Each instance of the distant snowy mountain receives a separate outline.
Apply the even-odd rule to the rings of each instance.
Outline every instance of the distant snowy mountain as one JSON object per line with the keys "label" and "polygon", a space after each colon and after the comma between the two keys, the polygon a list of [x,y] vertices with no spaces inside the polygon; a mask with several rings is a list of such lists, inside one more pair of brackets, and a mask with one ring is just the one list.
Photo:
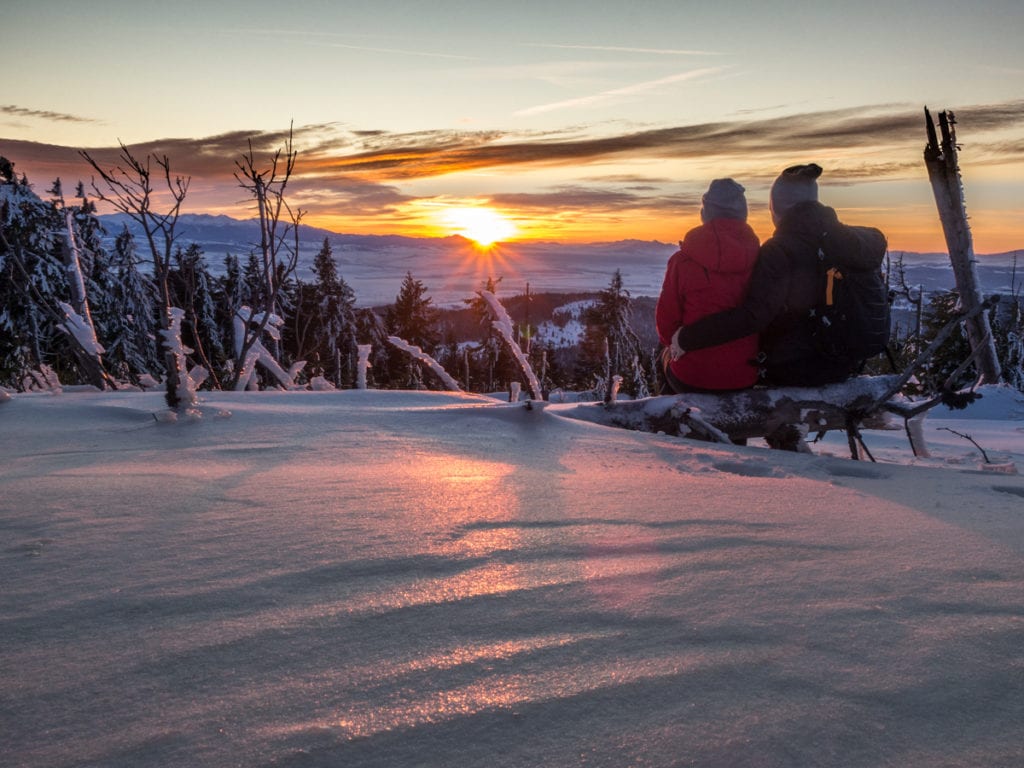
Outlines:
{"label": "distant snowy mountain", "polygon": [[[305,225],[300,228],[300,278],[311,279],[310,267],[325,238],[330,242],[341,275],[354,288],[359,305],[377,305],[392,302],[407,271],[423,282],[438,305],[455,305],[474,293],[489,277],[502,278],[502,292],[521,293],[529,282],[532,291],[556,292],[597,291],[607,286],[616,270],[621,270],[625,287],[634,296],[655,296],[659,293],[667,260],[678,246],[656,241],[627,240],[612,242],[577,244],[550,242],[527,242],[503,244],[481,253],[471,241],[457,235],[443,238],[418,238],[395,235],[365,235],[345,234]],[[183,247],[195,242],[203,249],[212,271],[220,271],[226,253],[245,259],[259,241],[258,220],[238,220],[223,215],[185,214],[179,220],[179,241]],[[930,291],[951,288],[955,283],[946,253],[892,252],[902,257],[909,282]],[[1006,293],[1023,282],[1024,260],[1016,271],[1013,252],[979,257],[979,274],[985,291]],[[138,236],[142,233],[123,213],[100,216],[111,239],[126,225]]]}

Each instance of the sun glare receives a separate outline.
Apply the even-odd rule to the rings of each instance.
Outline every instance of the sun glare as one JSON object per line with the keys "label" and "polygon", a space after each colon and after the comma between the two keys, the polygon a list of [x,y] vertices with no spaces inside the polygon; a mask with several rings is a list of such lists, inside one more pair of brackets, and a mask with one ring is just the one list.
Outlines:
{"label": "sun glare", "polygon": [[504,240],[515,234],[516,228],[513,223],[495,210],[484,207],[450,208],[445,214],[446,222],[453,233],[467,238],[484,247],[490,246],[497,242]]}

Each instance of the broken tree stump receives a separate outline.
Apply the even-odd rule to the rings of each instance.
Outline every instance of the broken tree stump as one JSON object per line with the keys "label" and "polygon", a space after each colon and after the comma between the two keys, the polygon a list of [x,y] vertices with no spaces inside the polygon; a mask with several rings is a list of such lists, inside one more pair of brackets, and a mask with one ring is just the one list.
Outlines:
{"label": "broken tree stump", "polygon": [[[925,108],[926,127],[928,142],[924,151],[924,158],[933,190],[961,303],[968,314],[982,302],[972,238],[967,217],[963,186],[958,163],[954,113],[950,111],[939,112],[941,141],[938,136],[929,110]],[[977,365],[981,383],[999,383],[1001,376],[1001,370],[987,314],[974,312],[965,324],[970,345],[977,356]]]}

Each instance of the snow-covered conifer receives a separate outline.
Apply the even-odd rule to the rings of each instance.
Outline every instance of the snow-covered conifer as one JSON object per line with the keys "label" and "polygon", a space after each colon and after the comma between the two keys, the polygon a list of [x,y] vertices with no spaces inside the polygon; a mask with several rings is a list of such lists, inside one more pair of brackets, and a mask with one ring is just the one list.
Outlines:
{"label": "snow-covered conifer", "polygon": [[67,353],[69,339],[57,326],[64,318],[57,308],[59,303],[69,298],[67,273],[61,262],[59,233],[62,223],[54,205],[39,198],[28,185],[13,181],[13,163],[4,161],[10,168],[10,181],[0,181],[0,383],[21,390],[26,375],[47,365],[56,368],[59,373],[72,357]]}
{"label": "snow-covered conifer", "polygon": [[[596,301],[584,311],[582,318],[587,328],[582,346],[581,363],[593,372],[601,371],[605,363],[605,342],[607,342],[607,365],[612,376],[623,375],[623,389],[631,395],[641,397],[649,394],[646,381],[643,346],[631,325],[632,303],[629,292],[624,288],[621,270],[616,270],[607,288],[600,292]],[[607,390],[613,383],[602,373],[597,373],[599,390]]]}
{"label": "snow-covered conifer", "polygon": [[117,375],[135,382],[145,374],[154,375],[161,369],[156,334],[156,290],[150,278],[139,270],[139,260],[133,235],[125,226],[115,239],[111,260],[111,268],[115,276],[111,286],[111,304],[118,310],[110,314],[105,331],[106,361],[111,370]]}
{"label": "snow-covered conifer", "polygon": [[[436,327],[437,313],[427,292],[425,285],[407,272],[394,304],[387,308],[384,321],[389,335],[398,337],[419,348],[429,355],[433,353],[440,337]],[[408,364],[408,358],[403,357],[397,359],[392,358],[391,363],[392,380],[397,382],[399,386],[414,388],[422,385],[418,363]]]}
{"label": "snow-covered conifer", "polygon": [[184,309],[186,326],[183,330],[186,344],[193,348],[198,359],[214,376],[214,381],[217,386],[219,376],[216,372],[223,369],[227,358],[224,340],[220,334],[214,297],[213,282],[201,247],[192,242],[184,251],[179,249],[175,254],[176,267],[171,274],[172,295],[175,305]]}
{"label": "snow-covered conifer", "polygon": [[312,322],[313,338],[318,356],[326,377],[337,386],[351,386],[355,370],[356,344],[355,317],[355,293],[338,272],[329,241],[325,238],[322,247],[314,258],[313,271],[315,277],[314,290],[314,302]]}

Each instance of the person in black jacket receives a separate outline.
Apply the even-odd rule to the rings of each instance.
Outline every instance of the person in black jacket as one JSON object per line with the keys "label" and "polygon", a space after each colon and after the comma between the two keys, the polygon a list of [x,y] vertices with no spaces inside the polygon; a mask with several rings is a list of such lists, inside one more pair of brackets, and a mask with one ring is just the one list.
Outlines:
{"label": "person in black jacket", "polygon": [[860,362],[824,355],[814,342],[813,312],[823,293],[818,253],[827,250],[831,259],[853,270],[880,269],[887,247],[885,236],[878,229],[843,225],[833,209],[818,202],[817,180],[823,169],[814,163],[786,168],[771,187],[770,208],[776,232],[760,247],[746,299],[737,307],[712,314],[680,329],[673,340],[673,354],[717,345],[759,332],[764,383],[768,384],[813,386],[842,381],[855,374]]}

